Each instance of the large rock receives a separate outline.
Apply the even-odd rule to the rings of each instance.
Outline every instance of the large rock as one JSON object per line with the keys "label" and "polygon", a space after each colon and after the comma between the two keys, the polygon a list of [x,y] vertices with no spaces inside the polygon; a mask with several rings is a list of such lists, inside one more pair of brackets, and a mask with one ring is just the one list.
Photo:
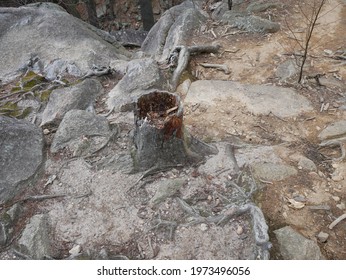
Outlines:
{"label": "large rock", "polygon": [[280,247],[280,252],[283,258],[287,260],[318,260],[325,259],[323,255],[321,254],[320,249],[316,242],[313,241],[306,238],[288,226],[274,231]]}
{"label": "large rock", "polygon": [[109,108],[114,108],[115,111],[125,111],[129,110],[133,108],[132,104],[136,101],[137,97],[149,90],[155,88],[159,89],[163,87],[164,81],[157,64],[155,60],[148,58],[143,59],[137,59],[133,60],[128,63],[127,72],[120,82],[109,92],[109,98],[107,104]]}
{"label": "large rock", "polygon": [[197,104],[201,103],[207,106],[216,106],[219,104],[232,103],[232,100],[240,102],[246,107],[248,111],[256,115],[267,115],[270,113],[282,118],[293,117],[305,112],[314,110],[313,109],[309,101],[304,97],[300,95],[293,89],[273,86],[240,84],[242,83],[228,81],[208,80],[200,80],[192,83],[185,99],[185,104]]}
{"label": "large rock", "polygon": [[68,147],[71,152],[76,156],[81,156],[93,153],[106,145],[111,137],[111,133],[107,119],[104,117],[95,115],[95,114],[81,110],[70,110],[65,116],[60,124],[58,129],[54,137],[51,147],[51,152],[55,153],[61,149]]}
{"label": "large rock", "polygon": [[330,124],[324,129],[322,131],[318,136],[320,140],[328,140],[336,138],[346,137],[346,120],[342,120]]}
{"label": "large rock", "polygon": [[222,17],[222,21],[226,22],[230,25],[234,26],[240,29],[245,30],[249,32],[266,33],[274,33],[280,30],[280,25],[277,23],[257,16],[251,15],[240,15],[237,13],[232,12],[234,11],[227,11]]}
{"label": "large rock", "polygon": [[189,44],[194,32],[206,19],[196,5],[191,1],[186,1],[181,4],[173,7],[164,13],[157,23],[151,29],[142,45],[142,50],[146,53],[153,55],[158,59],[167,59],[172,50],[178,45],[187,45]]}
{"label": "large rock", "polygon": [[46,256],[51,257],[53,256],[53,248],[51,240],[49,233],[48,216],[45,214],[40,214],[32,217],[29,222],[26,226],[18,242],[19,247],[21,252],[29,256],[30,258],[39,260],[40,259],[44,259]]}
{"label": "large rock", "polygon": [[[0,79],[6,82],[12,80],[23,71],[30,67],[34,66],[33,58],[40,58],[40,69],[35,69],[41,71],[53,61],[57,59],[67,62],[67,65],[71,65],[71,74],[75,73],[79,73],[76,68],[80,69],[80,73],[85,73],[94,65],[108,66],[112,62],[126,60],[129,53],[120,45],[115,46],[105,41],[95,32],[95,28],[70,15],[57,5],[51,3],[46,5],[24,6],[17,8],[0,8]],[[68,70],[66,67],[60,70]]]}
{"label": "large rock", "polygon": [[263,163],[259,163],[252,165],[254,173],[255,176],[262,179],[270,181],[280,181],[285,179],[291,176],[297,175],[297,173],[298,173],[296,169],[290,166],[285,164],[281,164],[264,162]]}
{"label": "large rock", "polygon": [[291,59],[289,59],[282,63],[278,66],[275,74],[280,80],[284,81],[289,78],[290,78],[296,74],[298,73],[298,67],[295,61]]}
{"label": "large rock", "polygon": [[69,110],[76,109],[84,110],[93,105],[93,103],[98,95],[102,93],[103,89],[102,85],[98,80],[92,79],[85,79],[84,81],[71,87],[58,89],[54,90],[50,95],[49,101],[43,113],[42,118],[41,126],[52,123],[57,123],[61,121],[64,116]]}
{"label": "large rock", "polygon": [[255,2],[250,4],[246,9],[248,12],[253,13],[263,12],[269,9],[281,7],[282,5],[282,4],[274,2],[257,2],[257,1]]}
{"label": "large rock", "polygon": [[40,129],[27,121],[14,119],[8,117],[0,116],[0,199],[0,203],[3,203],[11,199],[19,193],[22,189],[22,184],[19,183],[27,180],[35,174],[42,162],[43,158],[43,137]]}
{"label": "large rock", "polygon": [[280,26],[278,23],[250,14],[254,12],[261,12],[267,9],[277,7],[282,5],[278,3],[259,3],[255,2],[249,5],[245,11],[237,1],[233,1],[233,5],[232,10],[229,10],[226,1],[224,1],[216,7],[212,14],[212,18],[215,20],[220,20],[234,27],[245,30],[249,32],[268,33],[274,33],[280,30]]}

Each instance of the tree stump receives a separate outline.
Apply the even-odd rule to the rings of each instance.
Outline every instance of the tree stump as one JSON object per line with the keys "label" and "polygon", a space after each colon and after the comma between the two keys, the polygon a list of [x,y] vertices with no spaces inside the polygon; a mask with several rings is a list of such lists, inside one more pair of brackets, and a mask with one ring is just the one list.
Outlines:
{"label": "tree stump", "polygon": [[152,168],[163,169],[172,166],[191,164],[200,162],[205,156],[217,153],[217,149],[198,140],[190,135],[184,127],[183,120],[183,106],[178,95],[168,92],[155,90],[139,97],[135,105],[135,129],[134,140],[135,150],[133,151],[134,167],[135,171],[143,171]]}

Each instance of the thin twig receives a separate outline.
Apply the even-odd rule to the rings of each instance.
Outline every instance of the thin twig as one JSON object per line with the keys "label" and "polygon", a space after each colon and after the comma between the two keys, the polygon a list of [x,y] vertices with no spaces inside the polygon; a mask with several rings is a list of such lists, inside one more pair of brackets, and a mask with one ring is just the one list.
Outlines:
{"label": "thin twig", "polygon": [[346,219],[346,213],[340,216],[336,219],[329,225],[329,229],[333,229],[335,226],[343,220]]}
{"label": "thin twig", "polygon": [[227,65],[223,64],[215,64],[203,63],[198,64],[202,66],[202,67],[209,68],[215,68],[222,71],[226,74],[229,74],[230,72],[230,71]]}

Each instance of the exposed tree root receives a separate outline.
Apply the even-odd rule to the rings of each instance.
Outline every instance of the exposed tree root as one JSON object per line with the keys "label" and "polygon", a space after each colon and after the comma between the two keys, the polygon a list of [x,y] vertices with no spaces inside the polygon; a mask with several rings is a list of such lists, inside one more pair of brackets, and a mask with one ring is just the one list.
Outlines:
{"label": "exposed tree root", "polygon": [[178,53],[179,54],[177,67],[176,68],[173,74],[171,81],[171,91],[175,91],[178,85],[181,75],[186,68],[189,62],[190,56],[195,54],[202,53],[216,53],[220,49],[220,45],[205,45],[203,46],[193,46],[189,47],[183,46],[177,46],[173,51],[171,56],[173,56],[177,54]]}
{"label": "exposed tree root", "polygon": [[230,71],[227,65],[223,64],[215,64],[203,63],[198,64],[205,68],[214,68],[222,71],[226,74],[230,74]]}
{"label": "exposed tree root", "polygon": [[331,147],[335,147],[339,146],[341,151],[341,156],[337,158],[333,158],[333,161],[337,161],[339,162],[345,159],[346,156],[345,143],[343,143],[344,138],[341,139],[331,140],[324,142],[319,145],[321,147],[325,147],[329,146]]}

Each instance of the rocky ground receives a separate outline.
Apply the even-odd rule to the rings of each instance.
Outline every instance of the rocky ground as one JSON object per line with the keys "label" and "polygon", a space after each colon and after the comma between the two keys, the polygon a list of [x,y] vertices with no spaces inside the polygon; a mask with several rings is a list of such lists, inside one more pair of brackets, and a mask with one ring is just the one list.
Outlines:
{"label": "rocky ground", "polygon": [[[328,1],[314,35],[302,85],[296,83],[298,71],[295,61],[301,52],[287,25],[299,36],[304,36],[303,16],[296,0],[283,5],[274,2],[263,10],[247,1],[235,1],[234,12],[242,12],[252,6],[252,14],[272,21],[247,25],[248,16],[233,18],[220,6],[202,2],[200,9],[190,5],[165,13],[144,42],[141,50],[126,50],[111,40],[103,33],[72,20],[74,32],[63,35],[66,41],[61,41],[59,32],[54,33],[53,39],[35,33],[44,24],[47,11],[30,11],[16,12],[19,19],[1,28],[1,46],[7,50],[0,55],[2,65],[9,65],[0,70],[2,84],[0,113],[26,120],[18,120],[0,116],[1,169],[0,242],[2,259],[22,258],[154,259],[298,259],[346,259],[346,239],[345,228],[346,188],[345,138],[346,132],[345,39],[342,33],[345,27],[346,3],[340,0]],[[193,165],[153,168],[143,172],[133,172],[133,146],[134,116],[128,108],[137,97],[153,88],[170,89],[169,81],[175,65],[162,66],[162,62],[179,44],[194,45],[220,44],[221,48],[217,53],[193,55],[176,91],[182,98],[185,126],[192,135],[217,149],[216,153]],[[16,28],[40,41],[30,41],[29,46],[37,49],[35,54],[21,49],[13,50],[13,36],[9,33]],[[53,10],[54,17],[66,20],[65,15]],[[307,77],[323,74],[318,82]],[[16,71],[25,64],[26,71]],[[204,64],[215,64],[211,69]]]}

